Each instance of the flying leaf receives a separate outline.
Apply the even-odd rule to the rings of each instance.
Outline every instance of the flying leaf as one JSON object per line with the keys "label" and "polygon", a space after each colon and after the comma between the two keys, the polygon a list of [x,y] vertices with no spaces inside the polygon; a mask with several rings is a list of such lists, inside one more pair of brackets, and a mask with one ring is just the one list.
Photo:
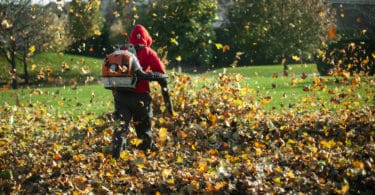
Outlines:
{"label": "flying leaf", "polygon": [[300,57],[296,55],[293,55],[292,58],[294,61],[300,61]]}
{"label": "flying leaf", "polygon": [[224,45],[222,49],[223,54],[224,53],[230,50],[230,46],[228,45]]}
{"label": "flying leaf", "polygon": [[328,39],[331,40],[334,38],[335,38],[336,34],[336,26],[332,24],[332,26],[331,24],[328,30]]}
{"label": "flying leaf", "polygon": [[177,39],[172,37],[171,39],[170,37],[170,42],[173,44],[178,45],[178,43]]}
{"label": "flying leaf", "polygon": [[37,50],[36,49],[35,45],[33,45],[29,47],[29,53],[33,53]]}
{"label": "flying leaf", "polygon": [[223,48],[223,45],[220,43],[215,43],[215,45],[218,50]]}

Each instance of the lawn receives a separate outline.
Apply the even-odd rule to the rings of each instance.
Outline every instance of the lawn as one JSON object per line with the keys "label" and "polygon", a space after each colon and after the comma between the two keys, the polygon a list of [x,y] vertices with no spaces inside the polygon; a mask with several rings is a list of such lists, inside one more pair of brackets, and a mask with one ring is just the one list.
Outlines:
{"label": "lawn", "polygon": [[[84,112],[94,112],[99,114],[113,110],[111,93],[107,90],[103,89],[100,83],[100,71],[102,59],[98,59],[64,54],[44,53],[33,56],[29,63],[29,72],[32,83],[30,87],[23,88],[15,91],[11,90],[7,91],[4,89],[0,96],[3,104],[13,105],[17,104],[30,105],[37,104],[42,102],[47,104],[58,112],[71,112],[75,113]],[[315,64],[297,64],[289,66],[289,74],[287,77],[283,75],[283,67],[278,65],[236,67],[221,68],[198,74],[192,73],[186,73],[197,83],[204,77],[206,83],[214,84],[220,75],[224,75],[239,74],[243,76],[241,80],[241,85],[251,88],[256,93],[250,95],[260,101],[265,98],[269,99],[266,104],[262,105],[265,109],[280,111],[285,108],[290,108],[302,102],[305,109],[321,109],[323,106],[329,109],[335,109],[341,106],[333,101],[340,92],[347,99],[352,98],[356,105],[361,104],[371,104],[372,96],[367,92],[373,90],[364,84],[356,87],[341,83],[335,83],[333,77],[327,77],[321,78],[321,89],[317,90],[317,86],[314,87],[314,83],[318,77],[318,73]],[[4,70],[0,75],[3,83],[6,83],[7,71]],[[43,79],[36,79],[42,74]],[[196,90],[199,90],[200,85],[196,85]],[[170,79],[172,88],[174,81]]]}

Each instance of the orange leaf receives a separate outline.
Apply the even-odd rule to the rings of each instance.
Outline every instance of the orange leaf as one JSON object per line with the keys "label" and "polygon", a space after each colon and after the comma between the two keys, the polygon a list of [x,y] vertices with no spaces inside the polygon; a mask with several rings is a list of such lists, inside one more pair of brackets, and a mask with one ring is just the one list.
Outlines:
{"label": "orange leaf", "polygon": [[58,160],[62,159],[62,157],[57,151],[55,154],[54,152],[53,158],[54,160]]}
{"label": "orange leaf", "polygon": [[333,25],[330,25],[328,32],[328,39],[331,40],[334,38],[335,38],[336,34],[336,26],[332,24]]}
{"label": "orange leaf", "polygon": [[261,101],[262,104],[266,104],[270,103],[270,102],[272,98],[271,96],[266,96],[268,97],[263,98]]}

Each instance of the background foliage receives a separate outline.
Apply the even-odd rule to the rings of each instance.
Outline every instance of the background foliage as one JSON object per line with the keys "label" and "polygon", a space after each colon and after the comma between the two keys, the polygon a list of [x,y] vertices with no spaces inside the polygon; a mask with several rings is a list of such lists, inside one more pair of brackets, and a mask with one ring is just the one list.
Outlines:
{"label": "background foliage", "polygon": [[[154,47],[162,57],[164,62],[174,67],[209,69],[215,67],[257,64],[268,64],[281,63],[288,69],[287,64],[294,63],[312,62],[317,59],[319,63],[326,67],[330,67],[328,62],[319,62],[322,57],[318,49],[332,53],[327,48],[344,36],[348,41],[348,32],[341,35],[341,31],[336,31],[335,16],[336,10],[341,18],[345,17],[343,13],[343,7],[334,7],[320,0],[304,0],[300,1],[284,0],[268,1],[218,0],[190,1],[182,0],[170,2],[162,0],[156,1],[134,1],[130,0],[122,1],[118,0],[106,1],[95,0],[83,1],[74,0],[63,4],[59,1],[50,3],[46,5],[30,4],[31,0],[18,0],[19,3],[8,1],[1,1],[2,13],[1,17],[2,25],[2,47],[4,56],[10,59],[17,53],[22,60],[10,60],[11,69],[15,71],[17,63],[22,63],[25,67],[23,72],[12,73],[14,88],[18,77],[24,77],[27,84],[28,78],[27,70],[28,62],[27,58],[33,53],[46,51],[55,52],[61,52],[97,57],[101,58],[127,41],[129,32],[135,24],[141,23],[148,28],[154,39]],[[362,26],[362,20],[371,20],[365,16],[356,18],[361,35],[371,40],[371,29]],[[12,6],[22,10],[29,10],[26,15],[10,13]],[[13,40],[17,40],[17,47],[12,46]],[[26,28],[40,24],[40,28]],[[365,51],[371,58],[372,50]],[[21,38],[25,44],[19,45]]]}
{"label": "background foliage", "polygon": [[217,0],[190,1],[186,0],[172,1],[161,0],[153,2],[154,3],[140,6],[141,14],[134,22],[143,24],[151,31],[156,41],[155,47],[160,48],[159,51],[167,56],[169,60],[175,64],[181,62],[185,65],[199,66],[201,65],[206,66],[210,64],[212,59],[214,43],[216,39],[213,24],[218,7]]}

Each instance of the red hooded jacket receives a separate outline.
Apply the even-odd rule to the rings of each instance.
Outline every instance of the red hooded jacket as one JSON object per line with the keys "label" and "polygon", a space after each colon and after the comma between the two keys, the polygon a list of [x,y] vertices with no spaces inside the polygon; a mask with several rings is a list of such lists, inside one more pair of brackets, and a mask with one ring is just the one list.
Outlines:
{"label": "red hooded jacket", "polygon": [[[141,49],[137,50],[137,56],[138,60],[144,71],[149,72],[149,71],[158,72],[165,74],[166,74],[165,68],[163,63],[161,61],[156,52],[151,48],[149,47],[151,46],[153,41],[147,30],[143,26],[138,24],[133,29],[130,35],[128,42],[129,43],[133,44],[135,46],[143,46]],[[145,93],[150,92],[149,81],[147,80],[140,79],[137,84],[136,87],[135,92],[138,93]]]}

